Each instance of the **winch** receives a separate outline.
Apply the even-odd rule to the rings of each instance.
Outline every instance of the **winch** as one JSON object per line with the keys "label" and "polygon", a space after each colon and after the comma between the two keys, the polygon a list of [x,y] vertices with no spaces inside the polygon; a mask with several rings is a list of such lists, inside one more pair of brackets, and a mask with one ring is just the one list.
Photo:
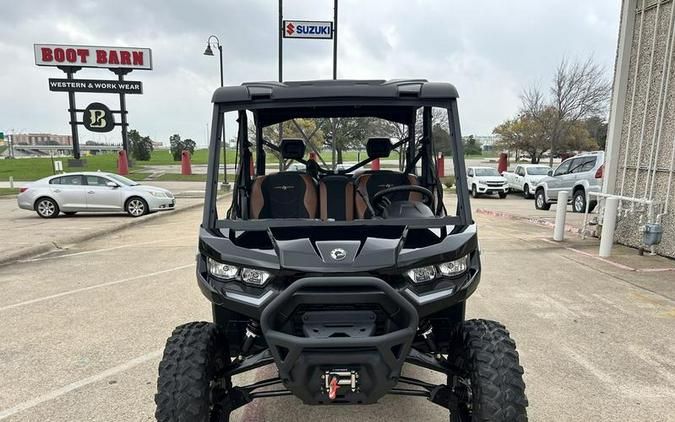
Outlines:
{"label": "winch", "polygon": [[339,388],[346,385],[353,392],[357,392],[357,387],[359,375],[357,371],[345,369],[337,369],[326,371],[321,377],[324,381],[325,389],[324,391],[328,396],[330,400],[335,400]]}

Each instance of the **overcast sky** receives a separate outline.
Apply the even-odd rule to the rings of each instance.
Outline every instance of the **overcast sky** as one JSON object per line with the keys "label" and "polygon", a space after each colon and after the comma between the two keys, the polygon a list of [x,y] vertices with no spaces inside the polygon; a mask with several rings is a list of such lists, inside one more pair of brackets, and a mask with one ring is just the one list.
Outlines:
{"label": "overcast sky", "polygon": [[[64,76],[58,69],[34,66],[33,43],[47,43],[146,47],[152,48],[154,71],[133,71],[127,79],[143,81],[144,95],[127,95],[130,126],[166,144],[172,132],[204,144],[210,115],[210,97],[219,82],[217,57],[203,56],[207,37],[215,33],[224,45],[225,84],[277,79],[277,0],[181,1],[177,0],[115,1],[36,0],[0,1],[0,131],[69,133],[66,93],[49,92],[46,79]],[[454,83],[460,94],[460,115],[463,134],[489,135],[493,127],[517,111],[521,89],[534,82],[547,87],[554,69],[563,56],[582,59],[592,54],[611,78],[618,35],[620,0],[491,0],[477,1],[433,0],[340,0],[338,64],[338,78],[423,78]],[[288,80],[331,78],[332,42],[323,40],[285,40],[284,78]],[[332,20],[332,0],[284,0],[284,14],[287,19]],[[96,99],[115,109],[118,105],[118,96],[78,94],[79,108]],[[80,139],[120,141],[119,129],[104,135],[90,133],[81,127]],[[76,77],[98,79],[114,77],[110,71],[84,69]]]}

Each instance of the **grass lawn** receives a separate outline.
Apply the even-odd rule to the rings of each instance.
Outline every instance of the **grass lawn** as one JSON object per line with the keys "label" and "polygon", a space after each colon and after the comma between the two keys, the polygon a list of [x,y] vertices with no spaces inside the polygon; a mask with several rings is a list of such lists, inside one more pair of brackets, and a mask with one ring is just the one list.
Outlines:
{"label": "grass lawn", "polygon": [[19,193],[19,189],[17,188],[0,188],[0,196],[6,196],[15,195]]}

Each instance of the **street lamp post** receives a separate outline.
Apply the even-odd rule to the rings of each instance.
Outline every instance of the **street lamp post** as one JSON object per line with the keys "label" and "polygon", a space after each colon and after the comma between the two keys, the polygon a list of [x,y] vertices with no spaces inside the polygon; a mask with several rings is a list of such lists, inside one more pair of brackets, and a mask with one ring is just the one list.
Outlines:
{"label": "street lamp post", "polygon": [[[215,42],[213,46],[217,47],[219,51],[220,75],[220,86],[223,87],[224,85],[223,68],[223,50],[218,37],[214,35],[210,35],[207,41],[207,46],[203,54],[207,56],[213,56],[212,43]],[[224,171],[222,188],[229,190],[230,186],[227,177],[227,142],[225,128],[225,123],[223,119],[222,133],[223,149],[224,159],[223,157],[223,162]]]}

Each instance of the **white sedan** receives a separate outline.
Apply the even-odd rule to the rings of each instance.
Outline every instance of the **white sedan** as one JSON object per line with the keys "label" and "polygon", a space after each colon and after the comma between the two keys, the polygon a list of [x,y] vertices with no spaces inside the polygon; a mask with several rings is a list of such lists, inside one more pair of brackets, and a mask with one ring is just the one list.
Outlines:
{"label": "white sedan", "polygon": [[36,211],[39,216],[45,218],[55,218],[61,212],[67,215],[73,215],[78,212],[125,212],[134,217],[139,217],[150,212],[174,209],[175,205],[174,195],[167,189],[142,185],[125,177],[116,174],[100,172],[83,172],[81,173],[69,173],[46,177],[21,187],[17,198],[18,206],[23,209]]}

